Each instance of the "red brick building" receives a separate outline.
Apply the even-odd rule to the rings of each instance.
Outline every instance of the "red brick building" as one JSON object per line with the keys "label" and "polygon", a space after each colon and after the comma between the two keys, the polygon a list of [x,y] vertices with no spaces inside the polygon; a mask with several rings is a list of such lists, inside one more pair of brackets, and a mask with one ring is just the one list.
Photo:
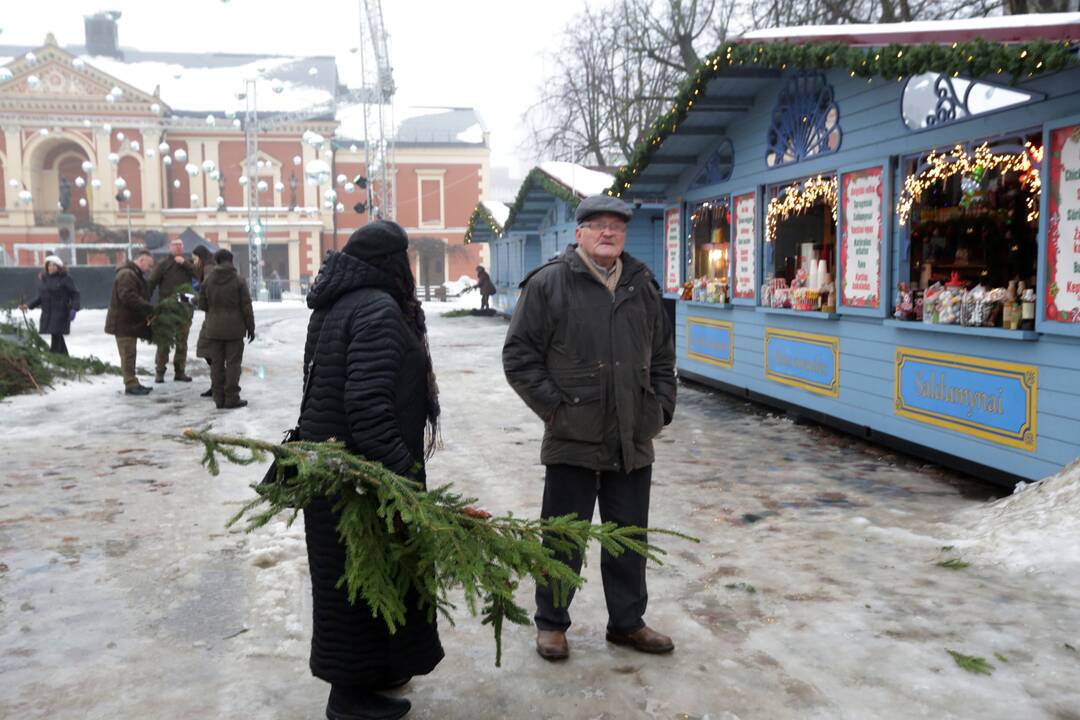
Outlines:
{"label": "red brick building", "polygon": [[[152,245],[191,229],[210,242],[232,249],[243,272],[247,273],[248,239],[247,183],[257,186],[259,224],[264,228],[263,274],[288,278],[294,287],[316,273],[325,250],[341,246],[353,230],[370,219],[352,209],[366,194],[351,181],[365,175],[361,107],[336,105],[344,93],[333,58],[138,51],[118,46],[115,17],[100,15],[87,19],[88,45],[60,47],[51,34],[40,48],[0,46],[0,264],[39,264],[47,252],[56,251],[84,264],[118,263],[125,257],[129,227],[135,243]],[[393,157],[396,162],[395,217],[413,237],[418,282],[433,285],[473,272],[482,251],[462,244],[468,217],[485,190],[489,153],[486,131],[471,109],[427,109],[413,112],[400,123]],[[245,111],[252,89],[261,123],[254,177],[246,177]],[[310,173],[314,162],[330,172]],[[66,196],[67,213],[59,206]]]}

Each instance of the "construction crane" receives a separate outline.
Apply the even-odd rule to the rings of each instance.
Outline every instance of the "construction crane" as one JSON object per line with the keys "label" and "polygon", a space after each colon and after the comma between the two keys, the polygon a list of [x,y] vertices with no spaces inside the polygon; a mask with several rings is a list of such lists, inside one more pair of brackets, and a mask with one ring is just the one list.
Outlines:
{"label": "construction crane", "polygon": [[384,25],[380,0],[359,0],[360,18],[361,86],[322,104],[295,111],[278,113],[260,120],[257,107],[257,80],[246,80],[244,126],[245,138],[245,156],[247,227],[249,255],[249,281],[257,297],[262,281],[262,249],[265,235],[260,216],[257,165],[259,132],[326,115],[333,117],[340,105],[359,103],[363,106],[367,210],[371,217],[393,219],[395,210],[394,185],[392,100],[396,90],[389,58],[388,37]]}
{"label": "construction crane", "polygon": [[369,99],[363,101],[365,168],[369,182],[367,186],[368,210],[372,217],[393,219],[396,206],[394,196],[394,164],[393,153],[394,131],[392,115],[392,101],[396,90],[390,61],[388,35],[385,29],[380,0],[359,0],[361,40],[360,46],[362,81],[362,90],[366,91]]}

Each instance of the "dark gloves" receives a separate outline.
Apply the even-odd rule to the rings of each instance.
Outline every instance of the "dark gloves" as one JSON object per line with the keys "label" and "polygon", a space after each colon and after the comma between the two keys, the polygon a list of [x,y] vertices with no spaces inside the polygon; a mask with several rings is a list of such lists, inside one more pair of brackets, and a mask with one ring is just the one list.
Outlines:
{"label": "dark gloves", "polygon": [[249,329],[246,334],[247,339],[249,343],[253,342],[255,338],[255,333],[253,329]]}

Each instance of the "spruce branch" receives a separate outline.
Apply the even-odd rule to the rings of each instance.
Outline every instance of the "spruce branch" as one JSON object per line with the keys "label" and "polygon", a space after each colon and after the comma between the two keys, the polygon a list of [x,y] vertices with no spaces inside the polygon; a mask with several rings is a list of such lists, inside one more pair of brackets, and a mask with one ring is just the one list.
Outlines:
{"label": "spruce branch", "polygon": [[243,520],[248,532],[263,526],[282,512],[290,512],[289,523],[314,500],[328,497],[338,518],[337,531],[345,550],[345,568],[337,586],[345,590],[351,603],[363,601],[393,634],[406,622],[406,595],[415,591],[430,623],[438,613],[452,624],[450,593],[460,589],[470,613],[492,626],[496,647],[496,666],[501,666],[503,624],[530,624],[529,613],[514,600],[519,580],[528,577],[552,590],[556,605],[566,606],[570,592],[586,582],[558,557],[582,553],[593,540],[615,557],[629,551],[660,564],[665,551],[648,541],[648,532],[698,542],[696,538],[676,531],[597,524],[569,515],[539,520],[515,517],[511,512],[497,517],[474,508],[478,500],[460,494],[449,484],[425,490],[422,484],[349,452],[341,441],[299,441],[277,444],[234,435],[215,434],[209,428],[184,430],[183,439],[203,445],[202,463],[213,476],[220,472],[219,458],[244,466],[272,457],[276,462],[277,482],[253,486],[259,496],[244,505],[228,522],[230,526]]}

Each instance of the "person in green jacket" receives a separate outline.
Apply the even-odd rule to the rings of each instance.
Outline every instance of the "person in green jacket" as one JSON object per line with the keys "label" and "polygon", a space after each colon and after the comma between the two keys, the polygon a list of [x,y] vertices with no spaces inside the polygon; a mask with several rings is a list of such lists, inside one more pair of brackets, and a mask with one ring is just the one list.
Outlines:
{"label": "person in green jacket", "polygon": [[244,336],[250,343],[256,338],[251,296],[246,283],[234,268],[232,252],[222,249],[215,254],[215,265],[206,276],[200,290],[198,305],[205,313],[204,325],[200,335],[199,356],[208,359],[211,369],[212,394],[218,409],[240,408],[247,405],[247,401],[240,399],[239,381],[243,356]]}
{"label": "person in green jacket", "polygon": [[125,394],[140,396],[149,394],[153,389],[139,384],[136,373],[137,343],[139,339],[149,340],[151,336],[151,321],[154,307],[149,301],[150,294],[144,276],[153,266],[154,262],[150,252],[140,249],[134,256],[116,271],[111,298],[106,317],[105,332],[115,336],[125,385]]}
{"label": "person in green jacket", "polygon": [[[156,288],[159,294],[159,302],[176,293],[181,286],[190,285],[196,276],[196,270],[193,262],[184,255],[183,241],[177,238],[171,241],[169,255],[156,263],[148,279],[148,286],[151,296]],[[191,382],[192,378],[185,373],[188,345],[188,337],[191,325],[190,319],[181,329],[177,338],[173,360],[174,370],[174,380],[178,382]],[[163,383],[168,362],[168,348],[159,349],[155,357],[156,370],[155,383]]]}

